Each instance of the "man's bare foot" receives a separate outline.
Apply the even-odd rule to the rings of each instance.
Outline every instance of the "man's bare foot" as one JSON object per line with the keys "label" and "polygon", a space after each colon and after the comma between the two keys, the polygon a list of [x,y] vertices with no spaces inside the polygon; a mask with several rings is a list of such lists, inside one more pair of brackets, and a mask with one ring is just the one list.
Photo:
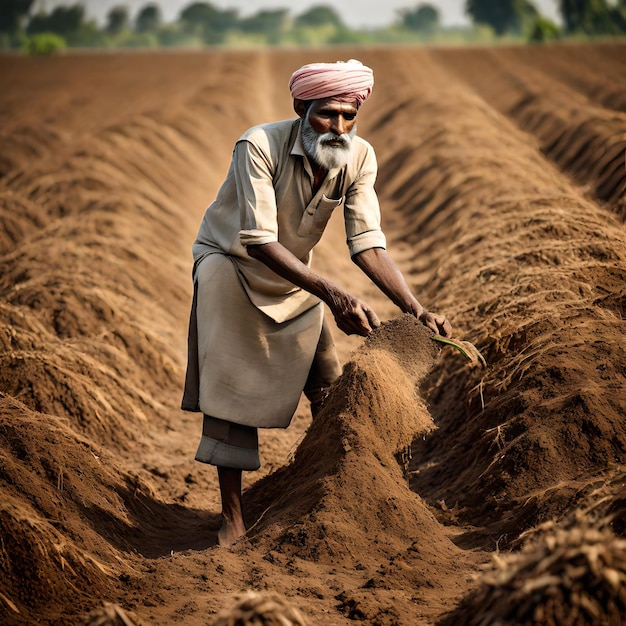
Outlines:
{"label": "man's bare foot", "polygon": [[246,534],[245,526],[241,523],[228,523],[225,518],[218,533],[218,542],[221,547],[228,547],[232,545],[240,538]]}
{"label": "man's bare foot", "polygon": [[222,516],[223,522],[222,526],[218,532],[218,541],[220,546],[225,547],[230,546],[240,538],[245,535],[246,530],[243,518],[243,512],[241,487],[242,469],[218,467],[218,475],[219,479],[222,503]]}

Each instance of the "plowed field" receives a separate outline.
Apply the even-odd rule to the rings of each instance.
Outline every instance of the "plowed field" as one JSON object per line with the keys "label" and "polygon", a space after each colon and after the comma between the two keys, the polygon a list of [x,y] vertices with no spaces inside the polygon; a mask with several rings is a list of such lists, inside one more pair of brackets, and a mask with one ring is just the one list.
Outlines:
{"label": "plowed field", "polygon": [[[0,57],[0,623],[13,625],[76,623],[108,602],[121,606],[136,623],[206,625],[242,591],[279,592],[313,624],[594,624],[626,624],[626,43],[540,47],[453,49],[402,48],[130,54],[73,54],[50,58]],[[369,302],[386,323],[366,340],[334,334],[345,371],[315,423],[303,399],[289,429],[261,431],[262,470],[244,475],[248,535],[228,550],[216,546],[220,507],[215,469],[192,461],[201,431],[201,416],[180,412],[191,289],[191,248],[201,217],[226,173],[234,141],[251,125],[293,116],[287,85],[291,72],[304,63],[355,57],[374,68],[375,92],[359,114],[359,133],[375,146],[379,163],[378,189],[389,250],[426,308],[447,314],[457,338],[473,342],[485,356],[487,368],[465,362],[457,351],[433,343],[422,326],[400,313],[350,262],[340,215],[334,216],[313,260],[317,270]]]}

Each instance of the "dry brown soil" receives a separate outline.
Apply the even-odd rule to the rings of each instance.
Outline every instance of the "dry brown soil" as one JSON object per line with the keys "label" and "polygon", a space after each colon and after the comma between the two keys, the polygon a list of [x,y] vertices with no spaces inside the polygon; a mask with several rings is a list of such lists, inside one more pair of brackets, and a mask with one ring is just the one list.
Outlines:
{"label": "dry brown soil", "polygon": [[[626,623],[626,239],[625,235],[626,43],[540,47],[456,49],[394,48],[214,52],[75,54],[50,58],[0,57],[0,623],[72,625],[107,601],[123,607],[138,623],[206,625],[244,589],[281,593],[314,624],[619,624]],[[292,71],[306,62],[358,58],[375,69],[375,92],[359,114],[359,133],[375,146],[380,166],[377,184],[390,251],[425,307],[447,314],[458,338],[477,344],[489,366],[467,364],[456,350],[437,347],[420,324],[400,314],[349,260],[340,216],[334,216],[313,260],[317,270],[371,303],[386,323],[366,340],[334,334],[345,368],[324,410],[312,424],[304,399],[288,430],[261,432],[262,471],[244,476],[248,535],[229,550],[216,547],[220,500],[214,468],[193,462],[201,418],[178,410],[184,373],[192,243],[201,217],[226,172],[234,140],[252,124],[292,117],[287,82]]]}

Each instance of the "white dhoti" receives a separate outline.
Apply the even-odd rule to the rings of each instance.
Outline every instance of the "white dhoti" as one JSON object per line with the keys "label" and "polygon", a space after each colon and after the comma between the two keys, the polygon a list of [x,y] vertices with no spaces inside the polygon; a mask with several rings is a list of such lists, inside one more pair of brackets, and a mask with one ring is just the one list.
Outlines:
{"label": "white dhoti", "polygon": [[[197,407],[190,406],[194,391],[187,387],[193,384],[188,373],[183,408],[200,411],[205,414],[241,425],[267,428],[288,426],[294,413],[311,368],[323,323],[323,308],[321,303],[292,319],[281,323],[275,322],[250,302],[233,261],[226,255],[216,253],[205,256],[196,269],[195,321],[197,332]],[[191,327],[194,323],[193,316],[190,326],[190,351],[194,349]]]}

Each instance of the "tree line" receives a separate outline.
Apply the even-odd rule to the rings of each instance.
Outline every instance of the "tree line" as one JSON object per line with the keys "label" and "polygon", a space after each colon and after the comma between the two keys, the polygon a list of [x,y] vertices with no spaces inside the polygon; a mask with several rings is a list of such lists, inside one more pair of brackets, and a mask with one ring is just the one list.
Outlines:
{"label": "tree line", "polygon": [[33,10],[34,0],[3,0],[0,4],[0,48],[28,47],[31,52],[44,52],[66,46],[81,47],[138,47],[224,45],[305,45],[403,43],[417,41],[446,41],[452,36],[486,40],[504,37],[540,42],[567,37],[617,36],[626,33],[626,0],[559,0],[562,27],[541,15],[532,0],[466,0],[465,11],[473,25],[466,29],[442,28],[440,11],[434,5],[426,3],[397,11],[395,23],[375,30],[356,30],[348,28],[336,10],[331,5],[316,5],[292,18],[289,9],[261,10],[249,17],[241,17],[237,9],[220,9],[208,2],[193,2],[183,8],[174,21],[165,23],[159,4],[150,1],[132,16],[127,6],[120,4],[109,11],[103,26],[87,18],[83,4],[78,3],[54,8],[49,13]]}

